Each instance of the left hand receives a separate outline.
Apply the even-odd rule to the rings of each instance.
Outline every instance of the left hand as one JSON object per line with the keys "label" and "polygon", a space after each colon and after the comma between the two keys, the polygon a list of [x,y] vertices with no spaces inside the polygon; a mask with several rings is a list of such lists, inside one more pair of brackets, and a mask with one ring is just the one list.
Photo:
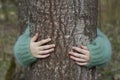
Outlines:
{"label": "left hand", "polygon": [[90,52],[86,46],[81,46],[79,47],[72,47],[72,51],[69,52],[70,58],[75,61],[75,63],[81,66],[85,66],[89,63],[90,59]]}

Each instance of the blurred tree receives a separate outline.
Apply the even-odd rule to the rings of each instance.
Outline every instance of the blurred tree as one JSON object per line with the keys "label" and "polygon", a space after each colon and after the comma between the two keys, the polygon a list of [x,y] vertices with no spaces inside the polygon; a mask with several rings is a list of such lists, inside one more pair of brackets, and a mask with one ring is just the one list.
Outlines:
{"label": "blurred tree", "polygon": [[7,9],[7,3],[6,5],[7,0],[1,0],[2,5],[2,9],[5,17],[5,21],[8,21],[9,19]]}
{"label": "blurred tree", "polygon": [[2,55],[2,60],[5,61],[6,59],[5,47],[4,36],[4,27],[1,27],[0,35],[1,39],[0,41],[1,43],[1,55],[2,53],[1,57]]}
{"label": "blurred tree", "polygon": [[73,61],[69,59],[68,52],[73,44],[75,46],[86,45],[96,37],[97,16],[98,1],[96,0],[78,0],[80,1],[74,0],[30,0],[17,0],[18,6],[19,16],[22,16],[20,17],[19,17],[21,21],[24,26],[28,25],[30,26],[31,36],[32,36],[37,32],[41,33],[40,34],[40,39],[38,40],[44,39],[48,37],[51,37],[52,39],[52,43],[54,43],[56,44],[56,48],[54,53],[49,58],[45,59],[38,59],[36,63],[33,64],[28,68],[26,80],[95,80],[96,76],[95,75],[95,68],[89,69],[88,68],[76,65]]}

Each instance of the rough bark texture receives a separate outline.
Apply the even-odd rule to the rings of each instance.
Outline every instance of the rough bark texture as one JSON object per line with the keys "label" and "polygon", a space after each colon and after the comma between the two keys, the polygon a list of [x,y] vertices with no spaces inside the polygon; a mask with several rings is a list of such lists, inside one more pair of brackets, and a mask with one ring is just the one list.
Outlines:
{"label": "rough bark texture", "polygon": [[86,45],[96,37],[97,16],[98,2],[98,1],[96,0],[18,0],[19,4],[19,6],[25,14],[25,16],[23,15],[28,22],[28,24],[30,27],[31,36],[32,36],[37,32],[41,33],[40,34],[40,39],[38,40],[45,39],[48,37],[52,38],[52,43],[56,44],[56,48],[55,51],[49,58],[45,59],[39,59],[33,64],[28,68],[27,76],[27,80],[95,80],[95,69],[89,69],[85,67],[81,67],[77,65],[69,58],[68,53],[71,49],[71,46],[75,46]]}

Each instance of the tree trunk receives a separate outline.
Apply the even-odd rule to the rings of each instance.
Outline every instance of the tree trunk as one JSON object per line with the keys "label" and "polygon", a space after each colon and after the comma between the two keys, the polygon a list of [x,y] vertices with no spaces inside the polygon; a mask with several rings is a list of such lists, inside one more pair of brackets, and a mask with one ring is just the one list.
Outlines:
{"label": "tree trunk", "polygon": [[33,64],[28,68],[27,75],[27,80],[95,80],[96,76],[95,75],[95,68],[89,69],[85,67],[79,66],[72,61],[69,57],[68,55],[68,51],[70,51],[72,46],[75,46],[86,45],[96,37],[97,16],[98,12],[98,0],[18,0],[19,4],[19,8],[20,6],[22,7],[22,11],[24,11],[25,15],[24,15],[28,21],[27,21],[30,28],[31,36],[32,36],[37,32],[41,33],[40,34],[40,36],[39,40],[44,39],[45,39],[48,37],[52,38],[52,44],[53,42],[56,46],[55,50],[49,58],[45,59],[39,59]]}

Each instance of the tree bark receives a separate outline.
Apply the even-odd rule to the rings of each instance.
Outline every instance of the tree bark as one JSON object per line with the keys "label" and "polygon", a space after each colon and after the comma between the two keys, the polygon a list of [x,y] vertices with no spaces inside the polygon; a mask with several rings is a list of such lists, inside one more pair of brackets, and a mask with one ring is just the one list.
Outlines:
{"label": "tree bark", "polygon": [[76,46],[85,45],[89,44],[96,36],[97,17],[98,11],[98,0],[18,0],[19,4],[20,7],[21,5],[23,12],[24,10],[25,15],[24,15],[27,20],[28,24],[30,27],[31,37],[37,32],[39,32],[40,37],[39,40],[45,39],[49,37],[52,38],[52,42],[50,43],[54,43],[56,46],[55,50],[49,58],[45,59],[39,59],[33,64],[28,68],[27,75],[27,80],[95,80],[96,78],[95,72],[96,74],[95,68],[89,69],[85,67],[81,66],[79,66],[76,64],[69,58],[68,53],[71,49],[72,46]]}

